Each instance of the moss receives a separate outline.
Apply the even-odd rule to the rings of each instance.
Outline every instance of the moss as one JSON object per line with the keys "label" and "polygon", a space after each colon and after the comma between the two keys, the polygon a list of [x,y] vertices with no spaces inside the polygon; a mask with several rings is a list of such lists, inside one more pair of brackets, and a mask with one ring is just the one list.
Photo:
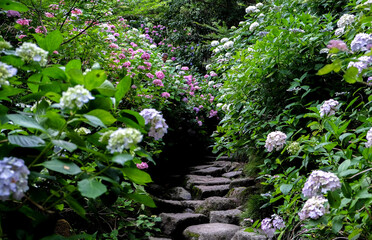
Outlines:
{"label": "moss", "polygon": [[200,236],[199,234],[191,232],[186,232],[186,236],[187,234],[188,239],[194,240],[198,240]]}
{"label": "moss", "polygon": [[251,195],[248,199],[244,207],[244,210],[241,216],[241,219],[250,218],[254,220],[261,219],[262,219],[271,214],[272,210],[271,208],[265,208],[261,209],[261,206],[265,204],[266,200],[261,196],[257,194],[255,195]]}

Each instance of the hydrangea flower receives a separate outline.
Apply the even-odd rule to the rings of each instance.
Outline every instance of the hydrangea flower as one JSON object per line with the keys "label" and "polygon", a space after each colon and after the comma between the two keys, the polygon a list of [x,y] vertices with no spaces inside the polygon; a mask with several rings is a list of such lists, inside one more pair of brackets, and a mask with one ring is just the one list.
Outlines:
{"label": "hydrangea flower", "polygon": [[345,28],[337,28],[335,31],[335,35],[338,36],[340,36],[344,34]]}
{"label": "hydrangea flower", "polygon": [[154,109],[145,109],[140,112],[140,114],[145,120],[145,124],[149,124],[150,126],[150,130],[148,134],[149,136],[154,137],[155,140],[158,140],[162,138],[167,132],[168,126],[165,121],[162,114],[158,111]]}
{"label": "hydrangea flower", "polygon": [[256,13],[260,11],[256,6],[248,6],[245,11],[246,11],[247,14],[252,13]]}
{"label": "hydrangea flower", "polygon": [[119,129],[111,133],[109,137],[108,142],[107,148],[112,154],[115,153],[122,153],[124,149],[129,149],[134,146],[138,143],[142,141],[142,135],[137,129],[131,128],[119,128]]}
{"label": "hydrangea flower", "polygon": [[262,220],[261,224],[261,228],[266,235],[270,238],[273,238],[277,229],[280,229],[285,228],[285,223],[283,219],[279,216],[276,214],[274,214],[270,217],[272,218],[266,218]]}
{"label": "hydrangea flower", "polygon": [[229,41],[227,42],[222,46],[226,49],[229,49],[233,47],[234,43],[233,41]]}
{"label": "hydrangea flower", "polygon": [[82,86],[81,85],[77,85],[74,87],[69,87],[67,91],[62,93],[62,96],[60,100],[60,105],[62,109],[73,109],[78,108],[76,109],[81,109],[84,104],[88,102],[94,98],[89,91]]}
{"label": "hydrangea flower", "polygon": [[18,158],[12,157],[4,157],[0,162],[0,200],[5,201],[11,199],[19,200],[23,197],[25,192],[29,189],[28,184],[28,175],[31,173],[25,165],[23,160]]}
{"label": "hydrangea flower", "polygon": [[86,135],[91,134],[91,130],[88,129],[84,127],[79,127],[81,128],[75,129],[75,133],[76,131],[79,135],[83,136]]}
{"label": "hydrangea flower", "polygon": [[313,197],[307,200],[304,206],[300,212],[298,214],[301,220],[304,220],[308,218],[315,219],[317,219],[322,216],[326,213],[327,209],[325,206],[325,203],[328,203],[327,199],[321,196],[313,196]]}
{"label": "hydrangea flower", "polygon": [[161,71],[157,71],[155,74],[157,78],[161,80],[165,78],[165,76],[163,72]]}
{"label": "hydrangea flower", "polygon": [[227,38],[223,38],[219,41],[222,43],[224,43],[228,41],[230,40]]}
{"label": "hydrangea flower", "polygon": [[145,162],[140,163],[142,164],[136,164],[137,168],[142,170],[143,169],[147,169],[148,168],[148,164]]}
{"label": "hydrangea flower", "polygon": [[163,82],[159,79],[155,79],[154,81],[153,79],[153,83],[156,87],[157,86],[163,87],[164,86]]}
{"label": "hydrangea flower", "polygon": [[265,148],[266,148],[268,152],[272,152],[275,147],[276,150],[277,151],[283,148],[286,142],[287,135],[280,131],[273,131],[275,132],[271,132],[267,137],[265,144]]}
{"label": "hydrangea flower", "polygon": [[24,42],[20,47],[16,49],[16,54],[22,58],[22,60],[27,61],[27,62],[34,61],[39,62],[41,66],[45,66],[47,62],[47,60],[48,52],[42,49],[35,44],[34,43]]}
{"label": "hydrangea flower", "polygon": [[0,62],[0,88],[3,85],[9,85],[9,81],[8,83],[7,79],[12,77],[16,75],[17,73],[17,69],[11,66],[4,63]]}
{"label": "hydrangea flower", "polygon": [[300,144],[297,142],[292,142],[287,148],[288,153],[292,154],[296,154],[300,149]]}
{"label": "hydrangea flower", "polygon": [[7,17],[21,17],[20,13],[17,11],[12,10],[8,10],[7,13]]}
{"label": "hydrangea flower", "polygon": [[337,108],[339,104],[339,102],[335,100],[331,99],[330,99],[326,101],[325,101],[321,107],[320,108],[320,117],[335,115]]}
{"label": "hydrangea flower", "polygon": [[362,56],[357,59],[360,61],[355,62],[351,62],[348,64],[348,68],[352,67],[356,67],[358,70],[359,75],[364,69],[368,68],[369,65],[372,61],[372,56]]}
{"label": "hydrangea flower", "polygon": [[219,43],[219,42],[215,40],[211,42],[211,46],[214,47],[220,44]]}
{"label": "hydrangea flower", "polygon": [[330,40],[329,45],[328,43],[327,48],[332,49],[332,48],[336,48],[341,51],[347,51],[348,49],[346,43],[341,40]]}
{"label": "hydrangea flower", "polygon": [[372,129],[371,127],[367,133],[366,137],[367,141],[365,144],[365,147],[368,148],[372,146]]}
{"label": "hydrangea flower", "polygon": [[0,50],[9,49],[13,48],[12,47],[12,46],[9,42],[5,41],[1,41],[0,39]]}
{"label": "hydrangea flower", "polygon": [[254,31],[259,25],[259,23],[257,22],[255,22],[251,24],[249,28],[250,31]]}
{"label": "hydrangea flower", "polygon": [[372,43],[372,36],[369,34],[364,33],[360,33],[358,34],[357,34],[351,43],[351,49],[353,52],[362,51],[367,51],[367,45],[371,45]]}
{"label": "hydrangea flower", "polygon": [[162,94],[161,92],[161,97],[168,98],[170,97],[170,94],[167,92],[163,92]]}
{"label": "hydrangea flower", "polygon": [[327,172],[325,172],[321,170],[316,170],[311,173],[302,190],[303,195],[306,197],[311,197],[320,195],[329,191],[333,191],[333,190],[341,188],[341,184],[339,179],[335,174]]}
{"label": "hydrangea flower", "polygon": [[355,16],[350,14],[345,14],[338,20],[337,25],[339,28],[343,28],[347,26],[352,24],[354,22]]}

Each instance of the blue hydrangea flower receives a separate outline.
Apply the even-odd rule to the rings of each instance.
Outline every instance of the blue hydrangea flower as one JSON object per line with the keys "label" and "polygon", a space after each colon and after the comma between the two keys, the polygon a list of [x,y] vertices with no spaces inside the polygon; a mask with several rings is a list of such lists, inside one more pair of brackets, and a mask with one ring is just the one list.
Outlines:
{"label": "blue hydrangea flower", "polygon": [[165,120],[160,112],[154,109],[145,109],[140,112],[140,114],[145,120],[145,124],[150,124],[150,130],[148,134],[149,136],[154,137],[155,140],[158,140],[162,138],[167,132],[168,126],[165,121]]}

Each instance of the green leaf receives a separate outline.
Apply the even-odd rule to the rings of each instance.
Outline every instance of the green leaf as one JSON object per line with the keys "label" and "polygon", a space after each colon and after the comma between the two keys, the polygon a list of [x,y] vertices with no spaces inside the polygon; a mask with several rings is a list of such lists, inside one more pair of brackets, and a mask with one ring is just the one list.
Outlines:
{"label": "green leaf", "polygon": [[61,95],[57,93],[53,92],[47,92],[45,95],[46,97],[55,102],[59,102],[61,97]]}
{"label": "green leaf", "polygon": [[350,186],[347,182],[344,182],[341,187],[341,188],[343,195],[347,198],[351,198],[352,194],[352,190]]}
{"label": "green leaf", "polygon": [[144,185],[147,183],[153,182],[149,174],[143,171],[136,168],[123,168],[122,171],[126,177],[127,177],[135,183],[137,184]]}
{"label": "green leaf", "polygon": [[329,191],[327,195],[330,206],[334,208],[338,208],[339,207],[341,203],[341,199],[339,194],[335,191],[331,191],[330,193]]}
{"label": "green leaf", "polygon": [[28,128],[36,129],[40,130],[44,132],[46,131],[34,118],[19,114],[8,114],[7,117],[9,119],[16,125],[17,125]]}
{"label": "green leaf", "polygon": [[12,101],[8,98],[8,97],[16,95],[25,91],[25,89],[13,88],[15,87],[3,85],[0,90],[0,100]]}
{"label": "green leaf", "polygon": [[35,136],[31,136],[15,135],[10,135],[9,134],[8,139],[11,144],[17,145],[23,147],[31,147],[29,148],[36,147],[40,147],[45,145],[45,141],[39,137]]}
{"label": "green leaf", "polygon": [[345,160],[338,168],[338,172],[340,173],[346,170],[347,170],[347,168],[351,165],[351,161],[349,160]]}
{"label": "green leaf", "polygon": [[78,84],[83,85],[84,83],[84,75],[83,75],[81,70],[79,69],[71,69],[65,72],[70,76],[71,83],[72,82],[74,84]]}
{"label": "green leaf", "polygon": [[81,65],[82,67],[81,60],[77,59],[76,59],[69,61],[65,67],[65,72],[69,73],[67,72],[70,71],[72,69],[76,69],[81,70]]}
{"label": "green leaf", "polygon": [[24,4],[9,0],[1,0],[0,3],[0,8],[2,8],[4,10],[12,10],[21,12],[25,12],[29,10]]}
{"label": "green leaf", "polygon": [[76,175],[80,173],[81,172],[81,168],[80,170],[79,166],[72,162],[66,162],[55,159],[54,160],[48,161],[41,163],[41,165],[49,169],[63,174],[72,175]]}
{"label": "green leaf", "polygon": [[93,70],[89,72],[88,72],[85,77],[84,80],[84,87],[90,91],[95,88],[99,87],[107,78],[105,71],[101,70]]}
{"label": "green leaf", "polygon": [[150,196],[143,194],[134,193],[132,194],[127,194],[126,196],[131,199],[137,202],[145,205],[146,206],[153,208],[157,207],[156,206],[153,200]]}
{"label": "green leaf", "polygon": [[57,67],[48,67],[50,68],[46,68],[41,72],[45,75],[47,75],[47,76],[57,80],[66,80],[67,78],[67,77],[64,71],[61,69]]}
{"label": "green leaf", "polygon": [[344,177],[355,174],[359,172],[359,170],[355,169],[349,169],[347,170],[346,170],[342,172],[338,175],[340,175],[340,177]]}
{"label": "green leaf", "polygon": [[358,199],[359,197],[359,199],[372,198],[372,194],[368,192],[368,189],[370,188],[365,188],[361,190],[356,194],[356,198]]}
{"label": "green leaf", "polygon": [[60,130],[58,129],[60,129],[65,125],[66,121],[61,115],[55,112],[51,111],[47,111],[46,115],[48,119],[46,123],[47,123],[47,125],[54,129]]}
{"label": "green leaf", "polygon": [[354,136],[355,138],[355,134],[351,133],[345,133],[341,135],[340,135],[339,139],[341,142],[346,138],[350,136]]}
{"label": "green leaf", "polygon": [[90,179],[84,179],[78,182],[78,189],[82,195],[83,196],[90,198],[94,198],[94,199],[105,193],[107,190],[106,186],[102,183],[92,178],[88,178]]}
{"label": "green leaf", "polygon": [[336,234],[342,229],[343,225],[343,220],[344,216],[343,215],[339,215],[339,216],[334,217],[332,221],[332,232]]}
{"label": "green leaf", "polygon": [[359,72],[357,68],[355,67],[349,67],[343,77],[344,77],[345,81],[352,84],[358,81],[359,82],[361,81],[359,75],[358,77]]}
{"label": "green leaf", "polygon": [[13,56],[14,55],[10,55],[6,56],[2,56],[0,59],[1,62],[11,65],[15,67],[20,67],[24,65],[24,61],[19,57]]}
{"label": "green leaf", "polygon": [[358,229],[354,229],[352,233],[348,236],[348,240],[354,240],[358,239],[361,234],[361,232],[364,230],[360,228],[356,228]]}
{"label": "green leaf", "polygon": [[334,70],[335,67],[334,64],[328,64],[326,65],[318,71],[317,75],[324,75],[329,73]]}
{"label": "green leaf", "polygon": [[67,195],[65,199],[65,200],[70,207],[79,215],[83,218],[86,219],[85,215],[86,213],[85,209],[83,208],[75,198],[68,195]]}
{"label": "green leaf", "polygon": [[62,140],[52,140],[52,143],[56,146],[60,147],[70,152],[72,152],[77,149],[77,145],[76,145],[73,143]]}
{"label": "green leaf", "polygon": [[115,94],[115,99],[117,103],[118,104],[130,89],[131,84],[131,80],[130,76],[126,76],[120,81],[116,88],[117,90]]}
{"label": "green leaf", "polygon": [[98,118],[102,121],[102,123],[108,126],[112,125],[116,120],[109,112],[101,109],[97,109],[93,110],[86,114],[97,117]]}
{"label": "green leaf", "polygon": [[93,127],[97,127],[99,126],[105,128],[107,127],[105,125],[98,117],[86,114],[84,114],[84,116],[88,121],[87,123],[93,126]]}
{"label": "green leaf", "polygon": [[131,119],[133,121],[137,122],[137,124],[141,127],[145,127],[145,121],[143,117],[137,112],[130,110],[122,110],[120,113],[121,116]]}
{"label": "green leaf", "polygon": [[114,86],[110,81],[106,80],[100,85],[100,86],[96,88],[102,95],[111,97],[115,95],[116,91],[117,91]]}
{"label": "green leaf", "polygon": [[112,160],[112,161],[121,165],[124,166],[125,162],[129,161],[133,159],[133,156],[131,154],[123,153],[125,154],[120,154],[113,157]]}
{"label": "green leaf", "polygon": [[38,73],[36,74],[34,74],[29,77],[27,81],[28,81],[27,84],[30,89],[33,93],[35,93],[39,91],[39,85],[41,81],[42,74]]}
{"label": "green leaf", "polygon": [[293,187],[293,184],[282,184],[280,187],[280,191],[285,195],[286,195],[290,192]]}
{"label": "green leaf", "polygon": [[55,30],[47,34],[44,40],[45,46],[46,48],[44,49],[50,52],[51,52],[58,49],[62,43],[63,41],[63,37],[60,31],[59,30]]}

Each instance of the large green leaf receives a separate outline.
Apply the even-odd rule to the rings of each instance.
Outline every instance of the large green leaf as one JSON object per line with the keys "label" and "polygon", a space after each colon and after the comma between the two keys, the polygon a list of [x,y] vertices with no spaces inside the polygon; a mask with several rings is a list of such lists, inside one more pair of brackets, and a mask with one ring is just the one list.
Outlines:
{"label": "large green leaf", "polygon": [[42,75],[43,74],[37,73],[32,75],[28,78],[27,83],[28,86],[32,92],[35,93],[39,91],[39,86],[41,81]]}
{"label": "large green leaf", "polygon": [[50,68],[46,68],[41,72],[45,75],[54,79],[61,80],[66,80],[67,78],[67,77],[64,71],[61,69],[57,67],[48,67]]}
{"label": "large green leaf", "polygon": [[293,187],[293,184],[282,184],[280,187],[281,192],[285,195],[286,195],[290,192]]}
{"label": "large green leaf", "polygon": [[42,131],[46,131],[34,118],[27,116],[19,114],[8,114],[7,117],[9,119],[16,125],[17,125],[28,128],[37,129]]}
{"label": "large green leaf", "polygon": [[12,101],[8,97],[16,95],[25,91],[25,89],[13,88],[15,87],[10,86],[2,85],[0,91],[0,100]]}
{"label": "large green leaf", "polygon": [[59,30],[55,30],[47,34],[44,40],[45,41],[46,49],[44,49],[50,52],[51,52],[58,49],[62,43],[63,41],[63,37],[60,31]]}
{"label": "large green leaf", "polygon": [[88,72],[85,77],[84,80],[84,85],[86,89],[91,90],[100,86],[107,78],[105,71],[101,70],[93,70],[89,72]]}
{"label": "large green leaf", "polygon": [[82,67],[81,61],[79,59],[76,59],[69,61],[65,67],[65,72],[67,72],[72,69],[76,69],[81,70],[81,65]]}
{"label": "large green leaf", "polygon": [[87,123],[92,126],[94,127],[98,127],[99,126],[105,128],[107,127],[105,125],[98,117],[87,114],[84,114],[84,116],[88,121]]}
{"label": "large green leaf", "polygon": [[145,205],[152,208],[155,208],[156,206],[153,200],[150,196],[144,194],[134,193],[132,194],[127,194],[126,196],[131,199],[137,202]]}
{"label": "large green leaf", "polygon": [[10,55],[6,56],[2,56],[0,59],[1,62],[6,63],[15,67],[20,67],[24,65],[24,61],[19,57],[13,56],[14,55]]}
{"label": "large green leaf", "polygon": [[124,163],[133,159],[133,156],[131,154],[123,153],[125,154],[120,154],[113,157],[112,160],[112,161],[121,165],[122,165],[126,164]]}
{"label": "large green leaf", "polygon": [[102,95],[111,97],[115,95],[116,91],[117,91],[114,86],[110,81],[106,80],[100,85],[100,86],[96,88]]}
{"label": "large green leaf", "polygon": [[72,152],[77,149],[77,145],[73,143],[62,140],[52,140],[52,143],[56,146],[60,147],[70,152]]}
{"label": "large green leaf", "polygon": [[328,192],[327,197],[328,195],[328,200],[331,207],[336,208],[338,208],[339,207],[341,203],[341,199],[339,193],[335,191],[330,191],[332,192]]}
{"label": "large green leaf", "polygon": [[66,162],[55,159],[54,160],[43,162],[41,165],[47,168],[56,172],[57,172],[69,175],[75,175],[80,173],[81,172],[81,168],[80,170],[79,166],[72,162]]}
{"label": "large green leaf", "polygon": [[107,111],[101,109],[97,109],[93,110],[86,114],[97,117],[98,118],[102,121],[102,123],[108,126],[116,122],[116,119]]}
{"label": "large green leaf", "polygon": [[102,183],[92,178],[88,178],[90,179],[84,179],[78,182],[78,189],[82,195],[83,196],[90,198],[96,198],[101,195],[105,193],[107,190],[106,186]]}
{"label": "large green leaf", "polygon": [[142,127],[145,127],[145,121],[143,117],[137,112],[130,110],[122,110],[120,113],[123,117],[131,119],[133,121],[137,122],[138,125]]}
{"label": "large green leaf", "polygon": [[135,183],[142,185],[144,185],[147,183],[153,182],[149,174],[143,171],[136,168],[126,168],[128,167],[124,168],[123,167],[122,171],[126,177],[127,177]]}
{"label": "large green leaf", "polygon": [[115,94],[115,99],[118,104],[130,89],[131,84],[131,80],[130,76],[126,76],[120,81],[116,88],[117,90]]}
{"label": "large green leaf", "polygon": [[8,138],[9,142],[12,144],[17,145],[23,147],[38,147],[43,146],[45,145],[45,141],[39,137],[35,136],[14,135],[13,135],[9,135]]}
{"label": "large green leaf", "polygon": [[334,64],[328,64],[326,65],[318,71],[317,75],[324,75],[329,73],[334,70],[335,66]]}
{"label": "large green leaf", "polygon": [[361,77],[359,76],[359,72],[357,68],[355,67],[349,67],[345,73],[343,77],[344,77],[345,81],[352,84],[353,83],[358,82],[356,81],[361,81]]}
{"label": "large green leaf", "polygon": [[337,216],[333,218],[332,223],[332,232],[337,234],[342,229],[343,225],[343,220],[344,216],[342,214],[341,216]]}
{"label": "large green leaf", "polygon": [[9,0],[1,0],[0,3],[0,8],[2,8],[4,10],[12,10],[21,12],[25,12],[29,10],[24,4]]}
{"label": "large green leaf", "polygon": [[67,195],[65,199],[66,203],[79,215],[83,218],[86,219],[85,215],[86,213],[85,209],[80,205],[80,204],[74,197]]}

